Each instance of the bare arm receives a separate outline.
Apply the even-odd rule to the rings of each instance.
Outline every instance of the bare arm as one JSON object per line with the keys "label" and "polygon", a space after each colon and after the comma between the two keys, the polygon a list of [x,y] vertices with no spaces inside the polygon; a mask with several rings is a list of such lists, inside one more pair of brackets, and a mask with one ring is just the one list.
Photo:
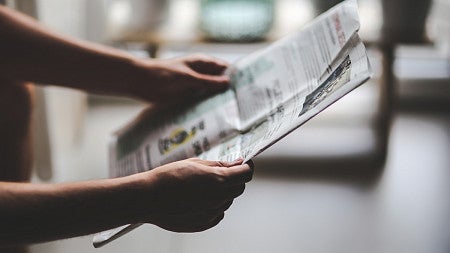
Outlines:
{"label": "bare arm", "polygon": [[14,80],[29,81],[46,84],[52,84],[75,88],[98,93],[129,96],[150,101],[164,100],[168,98],[181,99],[187,96],[194,95],[192,91],[199,91],[199,93],[209,93],[223,90],[228,85],[228,78],[222,75],[228,64],[213,58],[202,56],[192,56],[178,59],[164,60],[145,60],[139,59],[119,50],[74,39],[54,33],[38,24],[35,20],[0,5],[0,76]]}
{"label": "bare arm", "polygon": [[[0,182],[0,246],[38,242],[87,234],[125,224],[148,222],[169,230],[183,232],[191,232],[204,230],[217,224],[223,216],[223,212],[231,205],[232,200],[243,192],[245,184],[251,177],[252,171],[248,165],[226,164],[195,159],[190,159],[162,166],[150,171],[122,178],[64,184],[43,185],[24,183],[14,183]],[[196,56],[167,60],[140,60],[118,50],[76,40],[50,32],[26,16],[0,6],[0,78],[13,80],[0,85],[18,85],[16,81],[31,81],[40,83],[60,85],[98,93],[129,96],[154,102],[178,101],[195,97],[195,93],[204,94],[223,90],[228,83],[228,78],[223,75],[226,64],[215,59],[203,56]]]}
{"label": "bare arm", "polygon": [[0,242],[0,246],[38,242],[58,239],[88,234],[130,223],[139,223],[148,222],[172,231],[183,232],[194,232],[204,230],[216,225],[223,218],[224,212],[231,204],[234,198],[240,195],[244,191],[245,183],[252,178],[252,168],[247,164],[239,165],[241,161],[233,163],[224,163],[195,159],[194,158],[162,166],[150,171],[126,177],[85,182],[47,185],[43,184],[17,183],[0,183]]}

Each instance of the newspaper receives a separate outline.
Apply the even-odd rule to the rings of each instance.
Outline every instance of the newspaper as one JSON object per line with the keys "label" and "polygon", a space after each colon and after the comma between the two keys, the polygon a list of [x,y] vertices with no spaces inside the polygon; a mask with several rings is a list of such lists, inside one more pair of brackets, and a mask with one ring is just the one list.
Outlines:
{"label": "newspaper", "polygon": [[[231,88],[223,93],[213,96],[190,107],[176,112],[157,112],[149,117],[141,118],[117,132],[110,146],[110,176],[117,177],[145,171],[167,163],[191,157],[213,160],[233,161],[238,158],[243,158],[245,163],[294,130],[318,113],[343,96],[370,78],[371,72],[366,50],[358,35],[359,21],[356,0],[348,0],[336,6],[320,16],[298,32],[277,41],[265,48],[239,60],[227,69],[226,74],[230,76]],[[97,234],[94,239],[94,246],[99,246],[138,226],[138,224],[124,226]]]}

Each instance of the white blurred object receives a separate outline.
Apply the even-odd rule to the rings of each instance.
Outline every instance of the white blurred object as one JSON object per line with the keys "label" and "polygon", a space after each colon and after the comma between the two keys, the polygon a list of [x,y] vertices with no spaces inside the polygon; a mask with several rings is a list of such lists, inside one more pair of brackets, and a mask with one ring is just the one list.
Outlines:
{"label": "white blurred object", "polygon": [[271,28],[273,23],[274,15],[274,0],[203,0],[201,3],[200,27],[205,37],[211,39],[219,41],[249,41],[262,40]]}
{"label": "white blurred object", "polygon": [[107,42],[137,38],[143,38],[156,29],[166,19],[168,11],[168,0],[104,0],[102,1],[88,1],[86,4],[87,22],[88,26],[86,26],[88,37],[91,40],[99,42]]}
{"label": "white blurred object", "polygon": [[450,57],[450,17],[448,14],[450,11],[450,1],[446,0],[434,0],[432,10],[432,14],[429,21],[430,21],[431,32],[435,42],[440,51],[448,57]]}

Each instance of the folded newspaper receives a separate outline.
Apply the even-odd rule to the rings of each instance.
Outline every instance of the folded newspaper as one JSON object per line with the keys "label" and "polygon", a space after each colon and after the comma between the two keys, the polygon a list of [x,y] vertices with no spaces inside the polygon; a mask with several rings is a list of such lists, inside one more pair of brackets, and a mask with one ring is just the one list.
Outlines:
{"label": "folded newspaper", "polygon": [[[357,33],[360,26],[356,0],[348,0],[336,6],[315,19],[301,30],[239,60],[227,69],[226,74],[230,76],[231,88],[223,93],[216,95],[183,110],[169,113],[163,112],[134,122],[115,134],[110,147],[110,177],[124,176],[148,170],[167,163],[191,157],[198,157],[203,159],[231,161],[242,157],[245,163],[303,124],[322,110],[370,78],[371,72],[366,50]],[[141,225],[133,224],[98,233],[94,238],[94,246],[100,246]]]}

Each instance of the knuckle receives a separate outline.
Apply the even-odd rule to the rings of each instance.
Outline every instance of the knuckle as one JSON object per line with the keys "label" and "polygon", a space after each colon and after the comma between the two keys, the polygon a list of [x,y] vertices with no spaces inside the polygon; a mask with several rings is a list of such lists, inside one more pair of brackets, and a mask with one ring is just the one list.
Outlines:
{"label": "knuckle", "polygon": [[211,165],[218,167],[226,167],[227,165],[227,163],[223,161],[213,161],[213,164]]}

